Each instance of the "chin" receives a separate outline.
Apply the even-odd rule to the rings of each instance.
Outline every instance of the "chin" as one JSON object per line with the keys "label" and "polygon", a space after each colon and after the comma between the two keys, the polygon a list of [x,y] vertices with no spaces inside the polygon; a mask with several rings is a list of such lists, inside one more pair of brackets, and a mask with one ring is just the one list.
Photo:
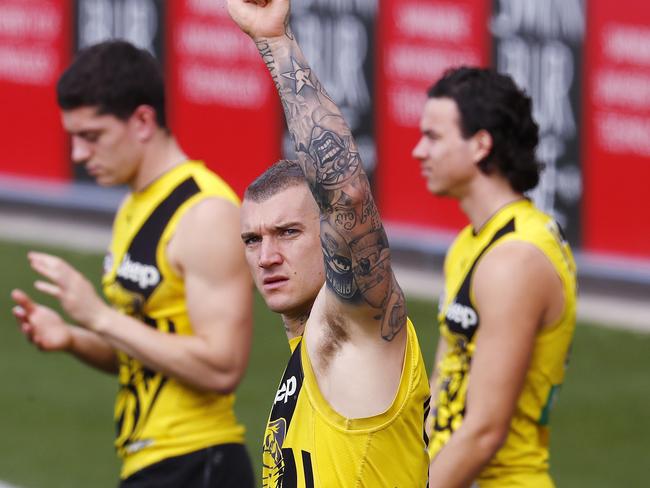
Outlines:
{"label": "chin", "polygon": [[265,297],[266,306],[272,311],[279,314],[286,315],[294,315],[303,311],[308,311],[311,305],[285,298],[286,299],[277,299],[280,297],[273,297],[268,299],[268,301]]}
{"label": "chin", "polygon": [[262,294],[264,300],[267,307],[272,311],[280,314],[284,313],[292,308],[290,301],[283,297],[278,296],[273,294],[266,295]]}
{"label": "chin", "polygon": [[442,197],[446,197],[449,196],[449,192],[447,188],[444,188],[432,182],[428,182],[430,183],[427,183],[427,188],[428,192],[436,196]]}
{"label": "chin", "polygon": [[109,176],[100,176],[95,178],[95,182],[100,186],[103,187],[111,187],[119,185],[125,183],[121,181],[117,181],[116,179]]}

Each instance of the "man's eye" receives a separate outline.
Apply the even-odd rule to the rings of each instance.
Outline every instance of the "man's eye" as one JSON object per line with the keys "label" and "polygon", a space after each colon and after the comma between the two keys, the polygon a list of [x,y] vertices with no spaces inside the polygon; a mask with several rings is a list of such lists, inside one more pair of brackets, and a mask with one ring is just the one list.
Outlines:
{"label": "man's eye", "polygon": [[298,232],[298,230],[297,229],[289,228],[290,229],[285,229],[282,231],[282,235],[287,236],[293,236],[297,234]]}
{"label": "man's eye", "polygon": [[261,239],[259,237],[255,236],[256,237],[249,237],[244,239],[244,244],[247,246],[255,244],[259,242],[260,242]]}
{"label": "man's eye", "polygon": [[99,138],[99,133],[92,132],[90,133],[84,133],[84,134],[80,136],[86,141],[92,143],[96,142]]}

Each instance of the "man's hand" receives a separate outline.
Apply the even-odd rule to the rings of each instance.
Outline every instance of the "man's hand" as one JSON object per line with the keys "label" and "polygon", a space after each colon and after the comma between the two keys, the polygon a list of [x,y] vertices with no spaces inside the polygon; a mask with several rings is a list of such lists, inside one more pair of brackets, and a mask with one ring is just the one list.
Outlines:
{"label": "man's hand", "polygon": [[36,303],[24,292],[16,289],[12,291],[11,296],[16,304],[12,311],[20,326],[21,332],[25,335],[27,339],[43,351],[62,351],[71,349],[73,338],[70,327],[66,324],[58,313],[48,307]]}
{"label": "man's hand", "polygon": [[289,22],[290,0],[227,0],[228,12],[232,18],[244,32],[254,39],[280,37],[286,34]]}
{"label": "man's hand", "polygon": [[108,307],[98,296],[90,282],[72,266],[60,258],[46,254],[34,252],[29,252],[28,257],[31,267],[37,272],[50,281],[39,280],[35,282],[35,288],[42,292],[54,297],[58,300],[66,313],[80,325],[91,330],[101,310]]}

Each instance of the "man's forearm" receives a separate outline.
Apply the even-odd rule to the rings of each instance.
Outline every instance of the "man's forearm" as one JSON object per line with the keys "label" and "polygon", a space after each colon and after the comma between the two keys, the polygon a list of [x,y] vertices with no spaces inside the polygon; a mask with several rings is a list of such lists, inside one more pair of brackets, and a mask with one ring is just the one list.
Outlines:
{"label": "man's forearm", "polygon": [[474,429],[467,426],[461,426],[451,437],[448,443],[444,446],[431,463],[430,470],[430,488],[466,488],[470,487],[483,468],[487,464],[497,451],[501,443],[502,436],[491,429]]}
{"label": "man's forearm", "polygon": [[348,186],[364,173],[354,139],[337,105],[333,102],[312,70],[289,28],[284,37],[256,40],[257,47],[274,81],[282,102],[288,127],[294,142],[299,161],[320,205],[327,207],[331,205],[339,190]]}
{"label": "man's forearm", "polygon": [[162,333],[129,316],[107,306],[90,328],[114,348],[137,360],[147,367],[166,376],[172,377],[188,385],[201,390],[228,393],[234,390],[240,380],[242,370],[239,366],[237,351],[232,350],[223,340],[216,344],[211,344],[203,338],[195,335],[182,335]]}
{"label": "man's forearm", "polygon": [[117,374],[118,370],[118,363],[116,353],[110,344],[95,333],[76,326],[70,326],[72,337],[71,345],[66,351],[84,363],[94,368],[110,374]]}

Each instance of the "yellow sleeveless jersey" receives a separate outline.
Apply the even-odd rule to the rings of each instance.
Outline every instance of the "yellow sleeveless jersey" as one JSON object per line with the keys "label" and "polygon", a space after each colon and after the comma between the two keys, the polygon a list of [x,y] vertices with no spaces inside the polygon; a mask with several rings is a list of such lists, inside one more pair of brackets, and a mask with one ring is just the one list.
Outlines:
{"label": "yellow sleeveless jersey", "polygon": [[292,354],[276,395],[267,426],[263,446],[263,488],[363,487],[420,488],[427,486],[429,457],[426,450],[427,440],[424,431],[424,420],[428,414],[430,393],[425,369],[415,330],[409,320],[407,326],[408,338],[400,384],[392,405],[382,414],[368,418],[348,419],[335,412],[321,394],[305,347],[302,347],[302,337],[295,338],[290,343]]}
{"label": "yellow sleeveless jersey", "polygon": [[445,292],[440,302],[439,321],[442,340],[446,340],[448,348],[438,367],[440,372],[433,403],[433,429],[429,448],[432,459],[461,424],[464,416],[468,379],[477,333],[480,329],[480,316],[474,304],[471,288],[472,277],[480,259],[491,248],[507,241],[525,241],[539,248],[552,264],[561,280],[564,292],[564,310],[558,321],[537,334],[528,373],[511,422],[506,442],[480,474],[478,482],[479,487],[494,486],[524,486],[539,487],[554,486],[548,475],[548,429],[549,413],[564,378],[566,364],[575,328],[576,302],[576,270],[571,251],[556,222],[540,211],[528,200],[520,200],[504,207],[490,219],[476,236],[470,225],[461,232],[447,254],[445,262]]}
{"label": "yellow sleeveless jersey", "polygon": [[[166,257],[166,249],[181,217],[191,207],[206,198],[217,197],[239,204],[237,196],[229,186],[200,162],[189,161],[173,168],[142,191],[128,196],[116,215],[112,241],[104,263],[103,287],[105,295],[114,307],[163,333],[185,335],[193,334],[188,315],[183,279],[175,273]],[[233,410],[234,396],[198,391],[148,368],[125,354],[118,351],[120,387],[115,404],[115,417],[117,432],[116,449],[123,462],[121,477],[125,478],[149,465],[167,458],[184,454],[217,444],[228,443],[243,443],[244,428],[237,422]]]}

